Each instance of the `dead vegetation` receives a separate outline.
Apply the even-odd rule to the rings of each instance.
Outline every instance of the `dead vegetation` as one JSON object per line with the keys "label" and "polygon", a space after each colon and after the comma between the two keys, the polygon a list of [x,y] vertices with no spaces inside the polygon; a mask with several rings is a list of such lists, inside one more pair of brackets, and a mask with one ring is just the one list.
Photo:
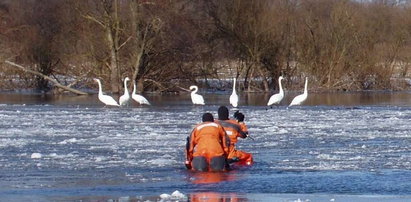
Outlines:
{"label": "dead vegetation", "polygon": [[137,83],[139,91],[155,91],[164,92],[177,91],[191,84],[210,86],[209,79],[224,79],[236,77],[242,81],[240,88],[245,91],[270,91],[277,88],[277,78],[281,75],[286,77],[285,83],[292,90],[294,85],[299,88],[304,77],[309,76],[312,88],[319,90],[362,90],[383,89],[396,90],[409,89],[410,85],[406,81],[410,78],[411,46],[411,5],[406,1],[301,0],[211,0],[207,1],[191,0],[164,1],[114,0],[75,0],[45,1],[37,0],[21,1],[5,0],[0,2],[0,61],[9,61],[45,76],[41,76],[9,67],[7,63],[1,63],[0,89],[35,88],[47,92],[52,91],[60,77],[70,78],[76,85],[67,83],[63,85],[72,88],[96,88],[90,79],[96,77],[103,79],[112,93],[122,92],[122,78],[127,76]]}

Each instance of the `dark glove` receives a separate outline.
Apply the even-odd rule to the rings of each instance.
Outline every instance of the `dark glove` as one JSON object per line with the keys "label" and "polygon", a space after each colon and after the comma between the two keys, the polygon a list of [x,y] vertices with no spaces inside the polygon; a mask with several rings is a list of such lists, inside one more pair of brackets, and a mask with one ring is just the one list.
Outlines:
{"label": "dark glove", "polygon": [[237,157],[234,157],[230,159],[227,159],[227,161],[229,164],[234,163],[239,161],[241,160]]}

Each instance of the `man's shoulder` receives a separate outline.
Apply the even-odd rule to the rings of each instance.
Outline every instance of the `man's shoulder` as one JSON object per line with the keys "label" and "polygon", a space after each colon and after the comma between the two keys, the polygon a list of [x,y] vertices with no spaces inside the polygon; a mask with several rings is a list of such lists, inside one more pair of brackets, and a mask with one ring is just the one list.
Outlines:
{"label": "man's shoulder", "polygon": [[240,125],[237,120],[236,120],[231,119],[227,120],[227,122],[238,125]]}
{"label": "man's shoulder", "polygon": [[214,127],[218,128],[221,127],[218,123],[212,122],[204,122],[202,123],[201,123],[195,126],[197,127],[194,127],[198,130],[199,130],[205,127]]}

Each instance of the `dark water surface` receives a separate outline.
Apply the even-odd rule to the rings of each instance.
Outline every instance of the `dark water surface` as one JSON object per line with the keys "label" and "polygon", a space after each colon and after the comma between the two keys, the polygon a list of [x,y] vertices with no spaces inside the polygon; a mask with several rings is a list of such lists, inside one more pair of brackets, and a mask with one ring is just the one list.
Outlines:
{"label": "dark water surface", "polygon": [[242,95],[239,108],[246,116],[246,121],[253,139],[239,140],[238,148],[251,152],[254,156],[255,164],[250,167],[240,167],[226,173],[194,173],[186,171],[183,165],[185,139],[204,112],[212,112],[216,117],[216,110],[221,105],[228,105],[228,94],[205,94],[206,106],[192,106],[189,95],[150,95],[146,97],[152,102],[153,106],[139,106],[133,102],[128,108],[105,107],[97,100],[97,96],[64,96],[54,97],[35,95],[0,94],[0,201],[65,201],[69,200],[100,201],[118,200],[123,201],[157,201],[175,192],[170,200],[189,201],[219,199],[249,201],[411,201],[411,93],[368,92],[370,93],[311,94],[303,106],[287,108],[287,105],[295,94],[287,94],[283,104],[269,109],[264,105],[270,96],[261,94]]}
{"label": "dark water surface", "polygon": [[[369,91],[371,92],[357,92],[335,93],[310,93],[304,105],[307,106],[361,106],[368,105],[391,106],[410,106],[411,92],[393,92],[387,91],[375,92]],[[57,96],[41,94],[26,94],[4,93],[0,93],[0,103],[5,104],[40,104],[63,105],[75,105],[90,106],[99,105],[97,95],[77,96],[61,95]],[[173,105],[191,105],[190,95],[188,92],[187,94],[175,95],[160,95],[156,94],[144,95],[154,106]],[[265,106],[267,103],[271,94],[255,93],[244,93],[240,95],[240,105],[245,106]],[[204,98],[207,105],[228,105],[229,92],[223,93],[203,93]],[[290,93],[286,93],[284,98],[280,105],[284,106],[288,105],[295,96],[300,93],[295,92]],[[117,100],[118,100],[118,96],[112,96]]]}

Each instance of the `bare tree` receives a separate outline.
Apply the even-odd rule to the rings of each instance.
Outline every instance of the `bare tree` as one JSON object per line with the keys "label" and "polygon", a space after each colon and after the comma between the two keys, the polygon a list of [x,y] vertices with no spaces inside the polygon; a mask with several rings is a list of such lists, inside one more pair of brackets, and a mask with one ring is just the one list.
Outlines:
{"label": "bare tree", "polygon": [[110,72],[110,81],[111,91],[114,93],[119,93],[121,86],[120,74],[119,69],[120,62],[119,53],[120,49],[127,43],[130,38],[122,39],[121,36],[122,29],[121,25],[121,21],[119,18],[119,12],[120,2],[117,0],[101,0],[97,1],[87,1],[87,7],[84,7],[89,10],[84,10],[82,15],[87,19],[95,23],[100,26],[103,31],[105,35],[104,40],[108,51],[108,55],[105,61],[105,65],[109,68]]}

